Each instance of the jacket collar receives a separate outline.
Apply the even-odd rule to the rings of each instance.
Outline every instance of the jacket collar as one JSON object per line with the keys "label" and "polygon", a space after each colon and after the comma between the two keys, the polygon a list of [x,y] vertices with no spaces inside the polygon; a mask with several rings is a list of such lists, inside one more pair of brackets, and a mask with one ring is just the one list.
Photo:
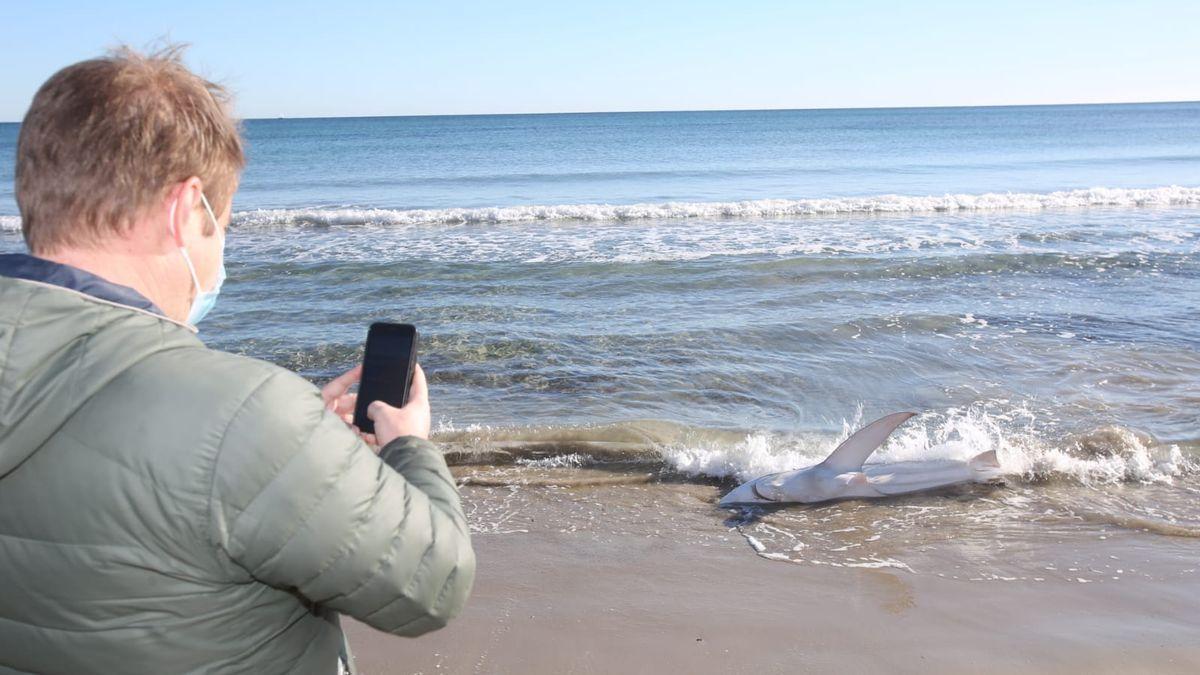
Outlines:
{"label": "jacket collar", "polygon": [[26,280],[57,286],[93,297],[108,303],[126,306],[165,317],[164,313],[153,303],[135,290],[127,286],[116,284],[90,272],[74,267],[24,254],[0,254],[0,276]]}

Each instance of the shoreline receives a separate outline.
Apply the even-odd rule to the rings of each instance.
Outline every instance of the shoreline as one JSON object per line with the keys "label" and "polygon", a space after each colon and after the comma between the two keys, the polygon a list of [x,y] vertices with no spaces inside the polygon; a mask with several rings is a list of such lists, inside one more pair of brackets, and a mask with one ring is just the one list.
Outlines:
{"label": "shoreline", "polygon": [[769,561],[755,555],[736,531],[697,544],[682,533],[613,533],[600,537],[581,532],[531,528],[518,534],[475,534],[479,568],[476,586],[465,613],[446,628],[416,640],[395,639],[349,619],[343,620],[360,672],[369,675],[384,673],[559,673],[660,672],[668,668],[690,673],[906,672],[1197,672],[1200,668],[1200,613],[1193,598],[1200,597],[1200,577],[1178,577],[1173,584],[1133,578],[1110,584],[973,583],[886,569],[834,568]]}

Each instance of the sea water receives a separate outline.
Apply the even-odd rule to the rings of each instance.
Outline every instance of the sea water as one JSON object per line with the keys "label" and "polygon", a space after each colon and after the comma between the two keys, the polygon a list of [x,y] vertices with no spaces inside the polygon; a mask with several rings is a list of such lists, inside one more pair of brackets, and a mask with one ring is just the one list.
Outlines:
{"label": "sea water", "polygon": [[[478,533],[514,532],[514,513],[543,510],[565,531],[604,531],[599,504],[624,504],[638,514],[623,520],[662,533],[686,510],[693,537],[735,528],[775,560],[905,569],[971,579],[1119,580],[1108,545],[1120,537],[1162,553],[1138,570],[1162,576],[1194,573],[1200,511],[1200,103],[1086,106],[247,120],[248,159],[228,241],[229,280],[199,335],[211,346],[272,361],[320,382],[356,364],[371,320],[417,323],[439,433],[465,486]],[[882,462],[960,459],[996,449],[1006,483],[930,495],[730,515],[712,506],[738,480],[817,462],[857,425],[898,409],[920,412],[875,459]],[[0,250],[21,250],[12,180],[17,126],[0,124]],[[653,502],[658,517],[633,507]]]}

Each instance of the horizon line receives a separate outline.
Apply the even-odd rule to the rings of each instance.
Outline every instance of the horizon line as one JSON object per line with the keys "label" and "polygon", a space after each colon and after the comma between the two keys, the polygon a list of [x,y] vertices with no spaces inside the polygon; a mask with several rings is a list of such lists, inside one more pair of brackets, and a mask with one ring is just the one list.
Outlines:
{"label": "horizon line", "polygon": [[[1067,107],[1092,106],[1139,105],[1191,104],[1200,103],[1200,98],[1179,100],[1130,101],[1104,101],[1061,103],[966,104],[927,105],[802,107],[764,108],[725,108],[600,110],[517,112],[457,113],[430,113],[342,115],[244,117],[235,119],[248,121],[343,119],[431,118],[438,117],[478,117],[631,114],[690,113],[749,112],[811,112],[834,111],[959,109],[992,108]],[[0,121],[0,124],[20,124],[20,120],[10,121]]]}

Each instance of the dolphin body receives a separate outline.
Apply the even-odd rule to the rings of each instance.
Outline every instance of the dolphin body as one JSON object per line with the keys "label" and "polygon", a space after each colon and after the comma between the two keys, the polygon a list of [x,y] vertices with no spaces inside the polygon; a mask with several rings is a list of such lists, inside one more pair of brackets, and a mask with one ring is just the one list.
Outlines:
{"label": "dolphin body", "polygon": [[743,484],[725,495],[718,504],[722,507],[743,504],[788,503],[814,503],[845,498],[876,498],[904,494],[971,482],[988,482],[1000,476],[1000,467],[994,450],[981,453],[968,461],[940,460],[864,465],[865,461],[891,434],[896,428],[917,413],[904,412],[890,415],[873,422],[850,436],[820,464],[796,470],[766,475]]}

